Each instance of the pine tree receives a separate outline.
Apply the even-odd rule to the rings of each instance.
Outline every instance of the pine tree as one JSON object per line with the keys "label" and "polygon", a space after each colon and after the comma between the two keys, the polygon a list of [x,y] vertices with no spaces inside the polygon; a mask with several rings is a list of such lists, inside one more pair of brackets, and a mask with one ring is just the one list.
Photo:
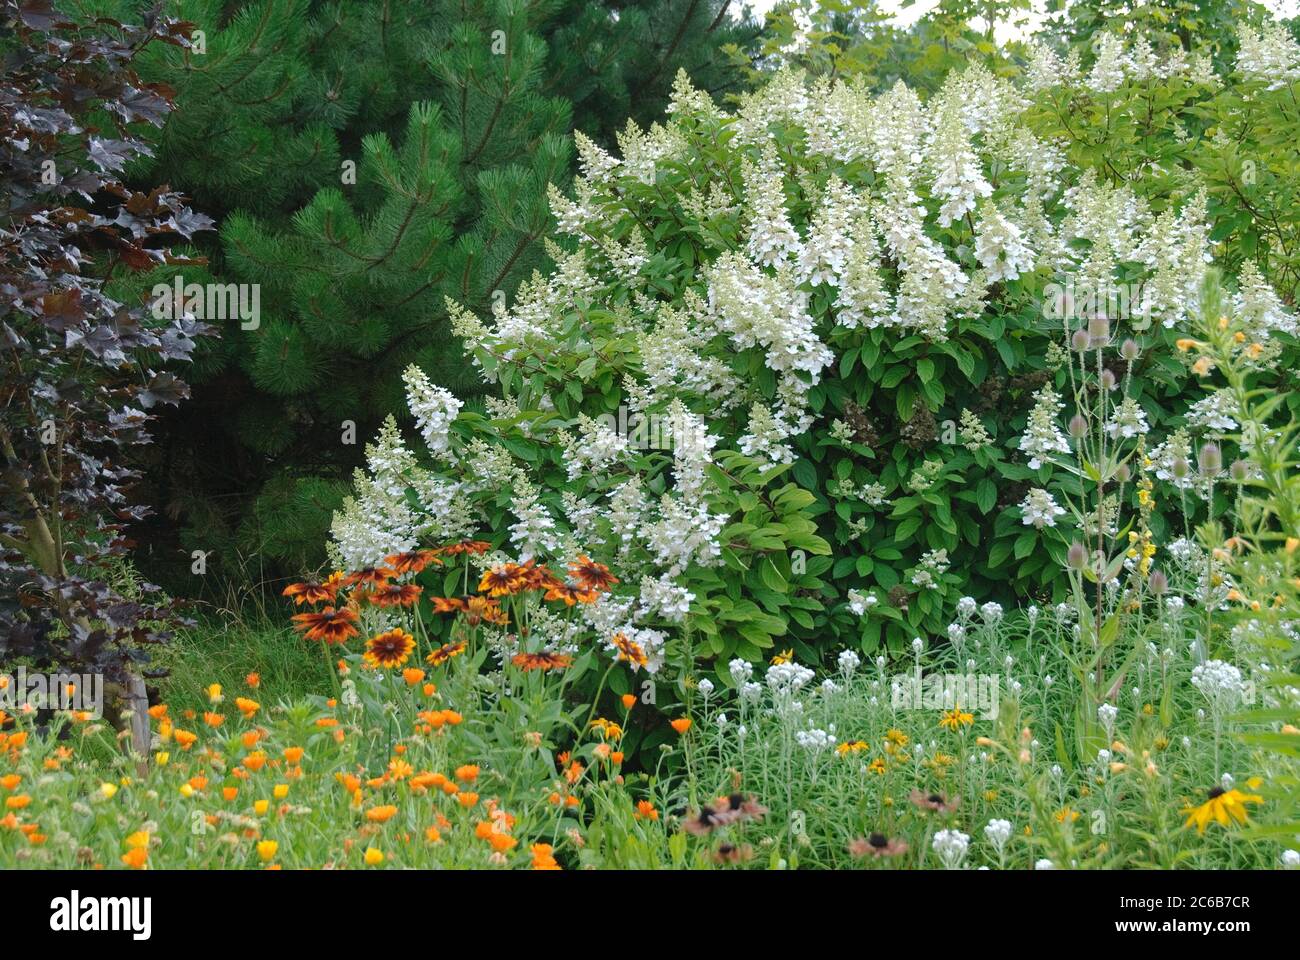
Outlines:
{"label": "pine tree", "polygon": [[[400,371],[414,361],[435,381],[470,397],[480,389],[447,325],[446,297],[479,310],[511,297],[517,284],[547,263],[542,241],[550,225],[547,184],[566,185],[573,169],[572,129],[610,145],[627,120],[660,115],[678,68],[718,98],[739,90],[757,25],[734,22],[723,0],[672,0],[601,4],[578,0],[349,0],[345,2],[174,0],[168,10],[194,25],[195,50],[158,54],[141,68],[177,91],[178,111],[163,133],[151,179],[167,181],[221,217],[220,246],[208,251],[211,274],[158,270],[147,283],[174,281],[258,284],[260,314],[254,330],[227,319],[224,339],[195,358],[195,400],[168,423],[152,475],[165,523],[144,536],[170,556],[178,526],[183,548],[213,550],[214,570],[240,556],[257,555],[263,577],[276,559],[295,571],[320,559],[327,523],[365,442],[386,414],[401,411]],[[142,0],[80,0],[83,13],[119,13],[140,7]]]}

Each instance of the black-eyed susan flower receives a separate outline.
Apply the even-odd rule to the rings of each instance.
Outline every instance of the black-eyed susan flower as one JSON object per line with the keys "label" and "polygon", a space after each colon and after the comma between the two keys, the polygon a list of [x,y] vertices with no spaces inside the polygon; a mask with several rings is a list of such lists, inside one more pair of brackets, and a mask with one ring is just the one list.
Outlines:
{"label": "black-eyed susan flower", "polygon": [[366,643],[363,659],[369,666],[376,668],[396,668],[404,664],[409,658],[415,647],[415,641],[411,634],[398,627],[370,638]]}
{"label": "black-eyed susan flower", "polygon": [[447,663],[452,659],[466,651],[467,645],[465,641],[456,641],[444,644],[430,652],[426,657],[426,662],[433,666],[440,666]]}
{"label": "black-eyed susan flower", "polygon": [[939,792],[925,793],[918,789],[914,789],[909,796],[910,801],[920,810],[947,814],[955,811],[960,803],[960,796],[954,797],[950,800],[945,794]]}
{"label": "black-eyed susan flower", "polygon": [[417,601],[421,592],[421,587],[414,584],[404,584],[388,583],[364,594],[365,598],[373,605],[380,608],[409,607]]}
{"label": "black-eyed susan flower", "polygon": [[295,605],[314,604],[323,602],[334,604],[338,590],[342,586],[343,574],[336,572],[324,581],[309,580],[289,585],[282,591],[282,595],[294,599]]}
{"label": "black-eyed susan flower", "polygon": [[[1227,828],[1234,822],[1244,826],[1248,821],[1246,803],[1263,804],[1263,798],[1256,794],[1246,794],[1235,788],[1226,790],[1219,785],[1208,792],[1207,801],[1196,807],[1189,806],[1183,811],[1188,814],[1185,827],[1197,826],[1198,834],[1203,834],[1212,820]],[[1258,780],[1251,780],[1249,785],[1257,784]]]}
{"label": "black-eyed susan flower", "polygon": [[572,663],[572,656],[544,651],[532,653],[525,652],[514,655],[511,662],[520,669],[526,672],[537,670],[546,672],[568,668]]}
{"label": "black-eyed susan flower", "polygon": [[574,563],[570,565],[568,569],[571,576],[586,589],[599,591],[608,590],[611,586],[620,582],[610,571],[606,565],[592,560],[585,555],[579,555]]}
{"label": "black-eyed susan flower", "polygon": [[973,724],[974,719],[973,715],[962,710],[958,706],[944,713],[939,722],[940,727],[956,732]]}
{"label": "black-eyed susan flower", "polygon": [[341,644],[350,638],[359,634],[357,627],[358,617],[356,610],[349,605],[339,608],[327,607],[322,611],[295,615],[291,618],[295,625],[295,629],[303,632],[308,640],[319,640],[329,644]]}
{"label": "black-eyed susan flower", "polygon": [[384,585],[396,575],[395,571],[386,566],[374,566],[362,568],[349,573],[342,578],[341,585],[350,587],[359,586],[371,589],[376,589]]}
{"label": "black-eyed susan flower", "polygon": [[642,646],[629,638],[622,632],[617,632],[611,637],[610,642],[616,652],[616,660],[631,664],[634,669],[645,669],[649,663],[649,659]]}
{"label": "black-eyed susan flower", "polygon": [[394,554],[384,558],[384,564],[396,574],[419,573],[431,564],[441,565],[442,561],[438,559],[436,551],[425,549]]}

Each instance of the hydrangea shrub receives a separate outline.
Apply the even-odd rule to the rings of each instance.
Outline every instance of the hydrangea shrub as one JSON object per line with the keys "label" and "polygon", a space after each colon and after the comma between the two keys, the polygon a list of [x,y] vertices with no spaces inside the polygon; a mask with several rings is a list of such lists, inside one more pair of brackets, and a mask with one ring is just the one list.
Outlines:
{"label": "hydrangea shrub", "polygon": [[[407,372],[408,399],[427,449],[415,454],[391,420],[369,452],[369,468],[332,526],[336,562],[354,569],[419,543],[509,529],[509,555],[561,561],[584,552],[620,571],[621,588],[582,613],[595,629],[682,636],[720,664],[793,647],[806,660],[848,643],[869,651],[943,633],[957,597],[1058,599],[1072,533],[1057,500],[1078,492],[1079,477],[1052,471],[1051,454],[1068,453],[1059,397],[1068,391],[1070,337],[1105,310],[1075,301],[1075,291],[1121,285],[1140,292],[1107,333],[1134,341],[1137,359],[1114,356],[1111,377],[1125,386],[1112,426],[1128,441],[1181,426],[1194,399],[1176,334],[1196,308],[1213,249],[1205,192],[1190,190],[1159,203],[1077,166],[1024,122],[1033,101],[1023,89],[974,66],[952,77],[926,103],[902,84],[885,93],[786,71],[727,111],[679,77],[666,121],[645,130],[629,124],[616,157],[578,136],[582,172],[569,196],[552,187],[555,270],[523,283],[514,304],[497,303],[490,317],[449,305],[473,365],[500,390],[484,411],[467,411],[413,368]],[[1238,310],[1258,320],[1264,350],[1294,323],[1249,263],[1236,293]],[[1160,537],[1169,521],[1156,514],[1149,526]],[[1214,420],[1203,401],[1192,419]]]}

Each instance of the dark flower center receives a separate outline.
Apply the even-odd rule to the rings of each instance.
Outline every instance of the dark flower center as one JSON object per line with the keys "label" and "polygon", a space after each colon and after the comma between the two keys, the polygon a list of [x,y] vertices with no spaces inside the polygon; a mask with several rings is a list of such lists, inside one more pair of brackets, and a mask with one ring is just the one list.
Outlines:
{"label": "dark flower center", "polygon": [[888,844],[888,839],[882,834],[877,832],[871,834],[868,839],[869,844],[875,848],[885,848]]}
{"label": "dark flower center", "polygon": [[935,804],[943,804],[943,797],[938,794],[931,794],[928,798],[928,802]]}
{"label": "dark flower center", "polygon": [[1220,786],[1217,786],[1210,790],[1208,796],[1209,800],[1214,800],[1227,792]]}

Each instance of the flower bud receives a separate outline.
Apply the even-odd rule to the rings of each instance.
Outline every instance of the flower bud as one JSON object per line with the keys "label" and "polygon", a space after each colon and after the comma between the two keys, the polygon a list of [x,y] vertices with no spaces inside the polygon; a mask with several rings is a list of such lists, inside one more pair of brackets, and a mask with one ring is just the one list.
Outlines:
{"label": "flower bud", "polygon": [[1168,592],[1169,582],[1167,576],[1161,571],[1157,570],[1152,572],[1149,578],[1149,588],[1152,594],[1156,596],[1161,596]]}
{"label": "flower bud", "polygon": [[1137,343],[1133,339],[1129,338],[1124,340],[1120,348],[1120,353],[1123,359],[1129,362],[1135,361],[1140,355],[1140,349]]}
{"label": "flower bud", "polygon": [[1090,339],[1087,331],[1080,329],[1074,333],[1071,339],[1071,346],[1074,351],[1081,353],[1086,351],[1089,347],[1090,343]]}
{"label": "flower bud", "polygon": [[1117,379],[1112,371],[1108,369],[1103,369],[1100,376],[1100,381],[1102,388],[1109,392],[1115,390],[1117,385]]}
{"label": "flower bud", "polygon": [[1073,542],[1067,552],[1067,563],[1070,568],[1076,570],[1082,570],[1086,568],[1088,558],[1086,549],[1081,543]]}
{"label": "flower bud", "polygon": [[1104,343],[1110,338],[1110,328],[1108,318],[1101,316],[1089,319],[1087,330],[1089,336],[1096,346]]}
{"label": "flower bud", "polygon": [[1117,480],[1122,483],[1126,483],[1130,480],[1132,475],[1130,467],[1127,463],[1122,463],[1117,466],[1115,474]]}
{"label": "flower bud", "polygon": [[1211,477],[1218,474],[1222,467],[1222,452],[1216,443],[1206,443],[1199,452],[1198,459],[1198,467],[1203,477]]}
{"label": "flower bud", "polygon": [[1070,420],[1068,424],[1068,429],[1071,437],[1075,439],[1079,439],[1085,436],[1088,431],[1087,419],[1080,414],[1075,414]]}
{"label": "flower bud", "polygon": [[1248,477],[1249,473],[1249,466],[1245,460],[1237,459],[1229,466],[1229,474],[1234,483],[1244,483]]}

